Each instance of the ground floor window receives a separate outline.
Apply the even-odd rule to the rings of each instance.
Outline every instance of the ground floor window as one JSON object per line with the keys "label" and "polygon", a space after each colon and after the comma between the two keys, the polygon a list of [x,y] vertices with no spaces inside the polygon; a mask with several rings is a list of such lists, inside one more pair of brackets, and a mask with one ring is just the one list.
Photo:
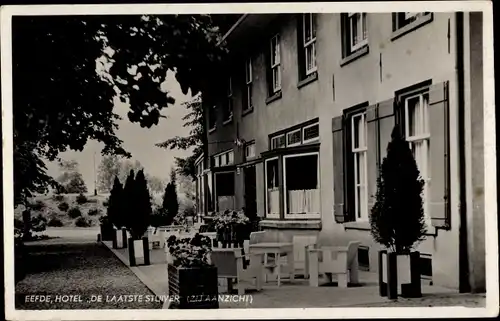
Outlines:
{"label": "ground floor window", "polygon": [[216,209],[218,211],[223,211],[227,209],[231,210],[235,209],[235,181],[234,172],[221,172],[214,174],[214,178],[215,182],[214,187],[215,191]]}
{"label": "ground floor window", "polygon": [[312,153],[310,154],[304,154],[284,156],[284,188],[285,218],[300,218],[319,217],[320,213],[320,200],[319,177],[319,153]]}
{"label": "ground floor window", "polygon": [[266,206],[267,210],[265,215],[270,218],[279,218],[280,213],[279,198],[280,200],[279,181],[279,158],[277,157],[265,161],[266,190]]}

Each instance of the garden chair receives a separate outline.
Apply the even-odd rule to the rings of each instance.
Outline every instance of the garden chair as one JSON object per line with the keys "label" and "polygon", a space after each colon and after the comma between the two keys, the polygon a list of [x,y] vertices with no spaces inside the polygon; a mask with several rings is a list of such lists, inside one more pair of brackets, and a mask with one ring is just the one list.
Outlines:
{"label": "garden chair", "polygon": [[[269,233],[265,231],[258,231],[256,232],[251,232],[250,235],[249,240],[244,242],[244,249],[247,262],[249,262],[250,257],[247,255],[250,251],[250,245],[269,241]],[[263,266],[264,280],[266,283],[268,280],[268,274],[273,274],[277,266],[276,259],[278,258],[264,254],[261,259],[261,262]]]}
{"label": "garden chair", "polygon": [[348,282],[354,284],[358,284],[358,248],[361,242],[357,241],[350,241],[346,247],[330,246],[309,246],[307,250],[308,262],[309,267],[308,272],[310,276],[309,281],[310,286],[319,286],[319,275],[322,274],[326,276],[331,283],[331,275],[337,275],[338,286],[344,288],[348,287]]}
{"label": "garden chair", "polygon": [[214,248],[210,255],[210,262],[217,267],[218,278],[222,278],[227,279],[229,295],[232,290],[233,280],[236,279],[237,285],[238,295],[244,295],[246,289],[250,288],[249,285],[255,287],[259,292],[262,288],[262,278],[263,272],[262,259],[262,255],[250,255],[250,263],[244,268],[243,262],[244,258],[241,248],[224,248],[226,249]]}

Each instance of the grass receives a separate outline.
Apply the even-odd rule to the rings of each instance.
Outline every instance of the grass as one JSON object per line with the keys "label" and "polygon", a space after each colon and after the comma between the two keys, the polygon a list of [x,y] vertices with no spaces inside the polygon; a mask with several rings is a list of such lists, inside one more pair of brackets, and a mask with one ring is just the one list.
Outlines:
{"label": "grass", "polygon": [[[158,309],[162,307],[162,302],[154,302],[154,295],[136,276],[103,245],[96,243],[88,243],[84,244],[34,244],[27,247],[30,255],[26,264],[28,275],[15,286],[15,309],[30,310],[71,309]],[[26,302],[27,298],[32,299],[31,295],[41,295],[50,296],[52,302]],[[111,302],[111,297],[130,296],[137,296],[133,302]],[[77,296],[83,302],[62,302],[63,298],[70,295]],[[102,302],[91,302],[92,297],[96,298],[100,296]],[[138,302],[141,297],[143,302]]]}

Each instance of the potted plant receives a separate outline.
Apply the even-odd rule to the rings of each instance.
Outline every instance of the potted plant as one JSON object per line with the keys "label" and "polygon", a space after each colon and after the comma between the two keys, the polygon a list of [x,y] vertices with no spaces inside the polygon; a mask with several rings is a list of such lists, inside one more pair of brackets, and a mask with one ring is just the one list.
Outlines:
{"label": "potted plant", "polygon": [[419,252],[415,250],[416,245],[425,239],[426,230],[422,198],[424,182],[421,178],[416,162],[407,142],[402,137],[396,126],[391,133],[392,139],[387,148],[387,154],[382,163],[377,181],[377,187],[376,202],[372,209],[370,218],[371,234],[376,242],[382,245],[385,249],[379,252],[379,270],[380,292],[381,296],[387,296],[391,299],[396,299],[399,294],[404,297],[421,297],[421,289],[419,263]]}
{"label": "potted plant", "polygon": [[216,214],[213,219],[213,225],[217,233],[217,237],[216,239],[222,243],[222,247],[225,248],[230,246],[232,242],[234,247],[243,247],[243,242],[245,234],[245,226],[250,223],[248,218],[243,211],[238,211],[226,210]]}
{"label": "potted plant", "polygon": [[144,236],[148,229],[152,210],[150,196],[143,170],[140,170],[138,173],[132,186],[135,193],[132,194],[134,199],[129,206],[127,218],[127,227],[130,232],[130,238],[128,239],[129,257],[129,261],[131,266],[137,265],[138,261],[143,261],[145,266],[150,264],[149,253],[149,246],[148,237]]}
{"label": "potted plant", "polygon": [[167,260],[168,272],[169,296],[175,299],[173,306],[182,309],[188,309],[201,308],[206,309],[219,307],[218,300],[218,287],[217,268],[210,264],[209,257],[211,250],[210,238],[197,234],[192,238],[186,238],[180,239],[172,234],[167,241],[168,252],[171,258]]}

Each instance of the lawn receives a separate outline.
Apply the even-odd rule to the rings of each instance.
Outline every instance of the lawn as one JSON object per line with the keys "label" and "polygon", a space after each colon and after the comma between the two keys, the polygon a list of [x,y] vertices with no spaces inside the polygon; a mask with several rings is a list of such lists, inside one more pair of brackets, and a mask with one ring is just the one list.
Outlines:
{"label": "lawn", "polygon": [[[29,258],[27,263],[28,275],[16,285],[15,305],[16,309],[29,310],[70,309],[158,309],[162,307],[162,303],[158,302],[151,291],[120,261],[106,248],[101,244],[96,243],[76,244],[43,244],[38,242],[28,246]],[[50,295],[50,302],[39,302],[41,297],[35,297],[35,295],[44,295],[43,299]],[[99,297],[101,302],[90,302]]]}

